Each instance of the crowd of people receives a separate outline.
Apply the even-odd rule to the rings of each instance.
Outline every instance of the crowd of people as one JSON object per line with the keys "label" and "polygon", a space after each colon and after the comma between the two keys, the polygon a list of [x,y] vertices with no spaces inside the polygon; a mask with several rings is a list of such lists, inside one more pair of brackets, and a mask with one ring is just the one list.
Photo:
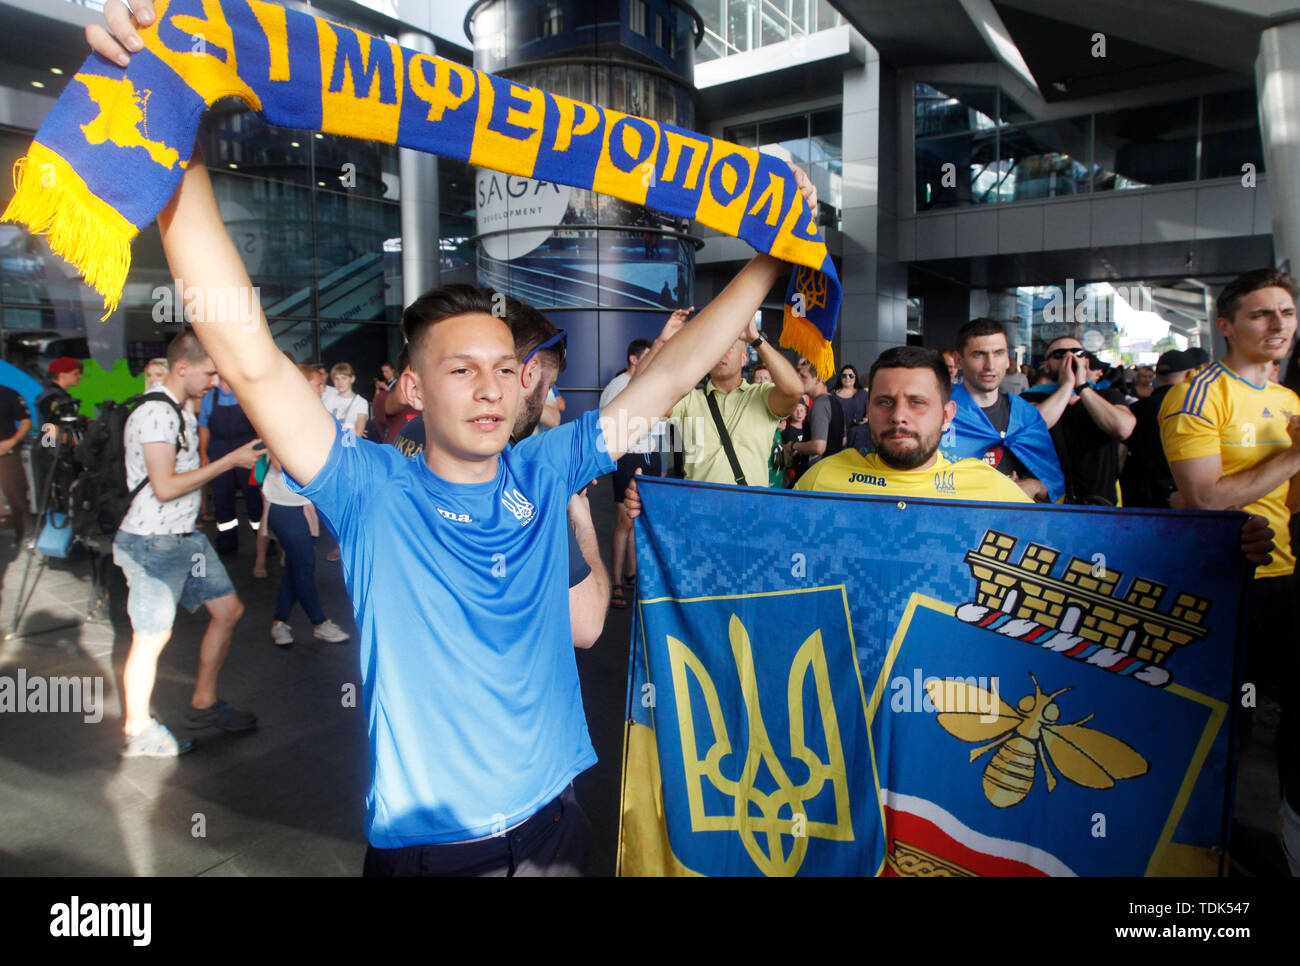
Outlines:
{"label": "crowd of people", "polygon": [[[209,612],[186,727],[248,731],[257,718],[222,699],[217,683],[244,609],[221,559],[238,547],[237,493],[258,546],[255,575],[264,576],[270,535],[280,544],[283,571],[269,634],[278,647],[293,643],[292,612],[300,605],[319,640],[344,643],[350,636],[326,615],[315,584],[321,519],[336,537],[361,634],[371,721],[385,704],[368,815],[368,874],[403,874],[413,867],[452,872],[488,868],[549,874],[581,870],[588,828],[568,782],[592,761],[571,649],[595,643],[610,607],[627,607],[635,588],[639,473],[734,485],[991,502],[1246,510],[1241,551],[1257,567],[1249,605],[1246,677],[1279,707],[1296,658],[1291,509],[1299,504],[1300,397],[1277,380],[1295,341],[1297,284],[1278,269],[1250,271],[1223,288],[1217,312],[1228,353],[1216,363],[1194,350],[1167,350],[1152,367],[1108,368],[1069,335],[1045,345],[1039,370],[1016,370],[1005,326],[985,317],[965,323],[949,352],[905,345],[883,351],[865,373],[846,363],[827,385],[804,358],[792,361],[761,334],[755,310],[782,266],[760,255],[695,320],[690,307],[673,312],[654,341],[635,339],[595,410],[562,425],[555,385],[565,366],[565,335],[537,310],[508,298],[505,318],[491,312],[495,293],[459,285],[433,290],[406,310],[403,355],[375,378],[373,403],[356,392],[353,367],[297,365],[265,335],[250,365],[216,322],[199,319],[144,369],[148,391],[125,422],[125,477],[133,495],[112,547],[127,582],[132,645],[122,673],[125,757],[173,757],[193,747],[151,715],[155,666],[180,605]],[[216,212],[201,182],[167,219],[163,240],[174,265],[194,273]],[[512,667],[504,681],[476,672],[456,715],[417,700],[401,671],[430,661],[441,668]],[[1299,829],[1296,719],[1283,708],[1276,741],[1287,854],[1295,871]],[[32,422],[20,395],[0,392],[0,479],[12,506],[26,503],[6,467]],[[60,402],[81,375],[80,362],[58,358],[37,406],[42,434],[58,433]],[[592,521],[586,485],[612,472],[616,518],[608,569]],[[482,809],[503,793],[494,780],[520,741],[536,763],[515,784],[513,811]],[[422,797],[454,781],[469,785],[447,815],[431,813]],[[495,606],[502,593],[539,601],[525,609],[529,630]],[[216,547],[199,526],[204,488],[212,489]],[[392,677],[381,684],[372,656],[380,648],[397,653]],[[481,822],[484,814],[506,815],[506,844]],[[420,750],[431,733],[451,744],[447,758]],[[430,593],[457,605],[435,615],[422,601]],[[556,568],[568,574],[567,596],[550,590]],[[404,606],[376,607],[378,587]],[[517,649],[540,637],[549,642],[538,654]],[[484,666],[475,640],[497,655]],[[484,727],[499,735],[479,748]],[[21,540],[25,513],[12,515]]]}
{"label": "crowd of people", "polygon": [[[125,756],[175,757],[189,747],[149,713],[155,669],[179,605],[210,610],[186,727],[246,731],[257,719],[222,699],[217,680],[243,609],[218,552],[236,540],[235,492],[242,492],[250,528],[258,531],[263,512],[285,551],[286,567],[270,636],[288,644],[290,611],[300,604],[318,632],[330,626],[314,586],[316,520],[335,536],[357,627],[371,766],[365,825],[367,875],[581,874],[591,835],[571,782],[597,760],[588,733],[574,652],[599,638],[608,606],[626,606],[636,579],[637,474],[662,474],[721,484],[949,500],[1246,510],[1239,552],[1257,568],[1247,609],[1246,675],[1283,705],[1277,735],[1284,846],[1293,872],[1300,872],[1300,743],[1284,684],[1297,667],[1292,510],[1300,504],[1300,396],[1273,380],[1296,337],[1296,283],[1283,272],[1265,268],[1236,278],[1219,294],[1217,326],[1228,348],[1220,362],[1174,350],[1131,374],[1106,366],[1070,334],[1045,345],[1037,370],[1013,365],[1006,329],[991,318],[969,320],[948,352],[905,345],[885,350],[863,373],[845,364],[828,386],[806,359],[791,361],[759,332],[756,313],[790,266],[758,253],[696,318],[675,311],[653,342],[635,341],[597,408],[564,422],[554,387],[565,367],[566,337],[540,311],[503,294],[456,284],[431,290],[404,309],[402,358],[377,376],[372,404],[359,395],[351,366],[301,367],[279,350],[265,321],[252,333],[196,306],[191,328],[172,341],[156,396],[138,405],[127,421],[125,471],[134,498],[114,540],[114,558],[125,574],[132,641],[123,674]],[[193,288],[240,289],[251,284],[222,220],[202,156],[196,152],[158,222],[169,269]],[[591,522],[588,487],[613,473],[617,519],[608,571]],[[203,486],[213,486],[217,549],[198,526]],[[804,201],[816,212],[816,191],[802,170],[794,169]],[[0,432],[18,433],[23,413],[10,404]],[[75,366],[51,375],[63,392]],[[249,478],[267,461],[260,489]]]}

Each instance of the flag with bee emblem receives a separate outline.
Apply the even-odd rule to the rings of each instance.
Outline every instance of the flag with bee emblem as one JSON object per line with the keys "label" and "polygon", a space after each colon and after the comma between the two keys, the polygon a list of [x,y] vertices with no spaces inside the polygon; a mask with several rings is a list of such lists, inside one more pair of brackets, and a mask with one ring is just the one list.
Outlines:
{"label": "flag with bee emblem", "polygon": [[637,542],[640,575],[630,665],[619,856],[620,875],[1219,875],[1231,810],[1233,706],[1239,693],[1238,642],[1250,566],[1238,550],[1243,515],[889,499],[646,479]]}

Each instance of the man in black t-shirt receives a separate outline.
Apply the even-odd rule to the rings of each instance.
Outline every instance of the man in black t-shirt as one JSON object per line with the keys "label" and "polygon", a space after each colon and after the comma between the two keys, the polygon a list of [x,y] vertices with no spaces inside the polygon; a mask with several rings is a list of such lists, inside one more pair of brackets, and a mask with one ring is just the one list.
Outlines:
{"label": "man in black t-shirt", "polygon": [[28,494],[26,479],[22,464],[20,447],[32,424],[28,407],[22,396],[8,386],[0,386],[0,487],[9,506],[17,544],[20,548],[25,536]]}
{"label": "man in black t-shirt", "polygon": [[1035,405],[1049,427],[1066,480],[1065,503],[1117,505],[1119,496],[1119,442],[1128,438],[1136,425],[1136,418],[1123,402],[1123,394],[1097,382],[1101,367],[1098,362],[1095,375],[1089,355],[1077,338],[1064,336],[1049,344],[1044,363],[1044,371],[1054,381],[1026,392],[1020,396]]}
{"label": "man in black t-shirt", "polygon": [[1158,417],[1163,400],[1172,387],[1191,377],[1195,368],[1191,357],[1185,352],[1172,350],[1160,355],[1155,371],[1156,387],[1130,407],[1136,418],[1136,427],[1126,443],[1130,451],[1120,478],[1125,506],[1136,507],[1170,508],[1169,497],[1177,488],[1164,453]]}

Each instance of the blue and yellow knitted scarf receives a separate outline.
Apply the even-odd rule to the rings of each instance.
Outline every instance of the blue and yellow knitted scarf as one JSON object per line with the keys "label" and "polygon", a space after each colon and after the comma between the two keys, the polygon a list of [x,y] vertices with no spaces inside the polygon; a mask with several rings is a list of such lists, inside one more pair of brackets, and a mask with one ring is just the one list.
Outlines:
{"label": "blue and yellow knitted scarf", "polygon": [[830,342],[842,293],[833,263],[788,167],[777,159],[722,140],[545,92],[360,33],[354,29],[258,0],[156,0],[156,24],[140,31],[145,46],[124,70],[93,54],[69,84],[15,169],[16,195],[2,217],[49,236],[51,248],[78,268],[112,312],[120,297],[130,265],[130,240],[167,204],[183,175],[205,107],[226,96],[237,96],[270,124],[374,140],[446,156],[502,172],[586,188],[707,225],[799,266],[790,279],[781,344],[807,357],[825,379],[835,370]]}

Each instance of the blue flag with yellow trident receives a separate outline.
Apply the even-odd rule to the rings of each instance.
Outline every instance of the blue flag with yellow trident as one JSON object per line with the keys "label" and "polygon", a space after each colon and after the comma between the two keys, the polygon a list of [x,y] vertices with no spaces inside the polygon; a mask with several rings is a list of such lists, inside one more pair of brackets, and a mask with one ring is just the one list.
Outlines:
{"label": "blue flag with yellow trident", "polygon": [[188,163],[203,110],[221,98],[235,95],[270,124],[370,139],[458,159],[502,172],[584,188],[703,223],[797,266],[788,291],[781,343],[807,357],[827,379],[835,368],[830,344],[841,299],[840,283],[814,218],[784,161],[720,139],[557,95],[410,49],[333,22],[259,0],[155,0],[156,22],[139,31],[144,45],[125,70],[94,54],[74,76],[15,169],[16,195],[2,217],[49,236],[51,249],[78,268],[112,311],[119,299],[130,267],[130,240],[169,202]]}
{"label": "blue flag with yellow trident", "polygon": [[621,875],[1220,875],[1232,805],[1234,708],[1239,690],[1238,646],[1249,567],[1238,549],[1243,515],[888,499],[644,479],[637,539],[639,586],[630,663],[619,858]]}

